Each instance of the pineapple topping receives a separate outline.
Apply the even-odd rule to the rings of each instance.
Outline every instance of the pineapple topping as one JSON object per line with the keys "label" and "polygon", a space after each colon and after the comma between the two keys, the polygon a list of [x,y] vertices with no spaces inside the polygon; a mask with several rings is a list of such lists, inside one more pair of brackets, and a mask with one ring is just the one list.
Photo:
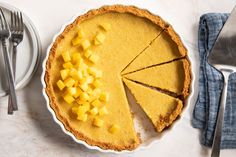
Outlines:
{"label": "pineapple topping", "polygon": [[[87,38],[85,38],[86,35],[83,30],[80,29],[77,33],[76,37],[71,40],[72,46],[77,46],[82,48],[82,52],[70,52],[70,50],[66,50],[61,53],[61,56],[64,62],[60,71],[60,79],[56,83],[59,90],[62,94],[62,97],[67,104],[72,106],[71,111],[76,115],[76,119],[81,122],[86,122],[90,117],[92,120],[91,126],[98,128],[102,127],[106,124],[110,125],[109,122],[104,121],[103,117],[110,113],[106,104],[109,100],[109,93],[101,89],[103,82],[101,81],[102,75],[102,71],[95,66],[99,61],[99,53],[95,53],[91,48],[94,46],[100,45],[104,43],[106,38],[104,33],[110,30],[111,25],[107,23],[103,23],[98,26],[106,31],[98,32],[92,40],[94,44]],[[111,125],[108,131],[113,134],[119,130],[119,125]]]}

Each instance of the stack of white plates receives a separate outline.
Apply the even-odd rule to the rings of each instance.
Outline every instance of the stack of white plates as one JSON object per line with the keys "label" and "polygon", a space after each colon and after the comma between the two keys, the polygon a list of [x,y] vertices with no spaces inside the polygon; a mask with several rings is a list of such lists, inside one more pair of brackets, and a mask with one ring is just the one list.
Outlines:
{"label": "stack of white plates", "polygon": [[[38,66],[39,60],[40,62],[41,44],[40,39],[34,26],[28,17],[24,14],[23,13],[23,17],[25,28],[24,37],[22,42],[19,45],[17,49],[16,72],[16,89],[19,89],[23,87],[29,82],[36,70]],[[6,95],[6,90],[8,89],[7,84],[5,73],[4,63],[3,58],[2,49],[0,46],[0,97]],[[12,6],[2,3],[0,3],[0,8],[3,10],[4,14],[10,23],[10,11],[16,11],[20,10]],[[11,43],[8,43],[9,47],[10,52],[11,50]]]}

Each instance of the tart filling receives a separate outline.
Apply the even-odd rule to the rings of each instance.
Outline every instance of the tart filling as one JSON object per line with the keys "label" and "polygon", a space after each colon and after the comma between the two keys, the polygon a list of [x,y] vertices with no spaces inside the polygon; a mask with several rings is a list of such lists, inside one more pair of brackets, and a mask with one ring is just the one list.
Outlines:
{"label": "tart filling", "polygon": [[190,78],[190,74],[189,63],[187,59],[182,59],[180,60],[174,61],[169,63],[156,66],[153,66],[148,68],[124,75],[125,78],[153,87],[164,90],[164,91],[171,92],[184,97],[185,98],[189,93]]}
{"label": "tart filling", "polygon": [[144,86],[131,81],[126,79],[123,79],[125,84],[127,85],[131,92],[134,96],[138,104],[139,104],[146,114],[150,119],[158,132],[160,132],[165,128],[171,125],[174,120],[179,116],[182,110],[183,106],[182,101],[177,98],[175,98],[165,94],[158,91]]}
{"label": "tart filling", "polygon": [[181,42],[177,35],[170,26],[163,31],[161,33],[157,38],[155,38],[153,42],[142,52],[132,60],[122,72],[123,75],[129,73],[149,67],[173,61],[184,57],[188,54],[186,49]]}

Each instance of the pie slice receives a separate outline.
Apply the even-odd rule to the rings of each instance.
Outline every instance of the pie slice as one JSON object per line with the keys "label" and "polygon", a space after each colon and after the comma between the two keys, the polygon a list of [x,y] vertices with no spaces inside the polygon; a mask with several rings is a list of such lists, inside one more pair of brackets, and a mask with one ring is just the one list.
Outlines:
{"label": "pie slice", "polygon": [[122,74],[125,74],[148,67],[159,64],[172,61],[179,58],[186,56],[187,52],[186,48],[183,45],[180,41],[179,37],[178,36],[173,30],[171,27],[169,27],[163,31],[151,44],[149,47],[148,47],[141,53],[132,60],[128,65],[122,72]]}
{"label": "pie slice", "polygon": [[155,87],[162,90],[173,93],[177,95],[181,95],[185,98],[188,94],[189,93],[190,75],[189,63],[187,59],[182,59],[180,60],[179,60],[164,64],[151,67],[125,75],[123,76],[126,78],[133,81],[145,84],[149,86]]}
{"label": "pie slice", "polygon": [[182,110],[183,106],[182,101],[177,98],[175,98],[165,94],[158,91],[144,86],[129,80],[125,79],[123,79],[124,82],[130,90],[131,92],[134,96],[138,104],[139,104],[146,114],[150,119],[155,127],[157,132],[161,132],[164,129],[172,124],[175,119],[179,116]]}

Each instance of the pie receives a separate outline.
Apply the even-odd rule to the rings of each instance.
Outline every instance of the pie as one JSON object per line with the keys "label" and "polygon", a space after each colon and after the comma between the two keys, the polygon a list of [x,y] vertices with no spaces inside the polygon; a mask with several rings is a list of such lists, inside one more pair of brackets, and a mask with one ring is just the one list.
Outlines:
{"label": "pie", "polygon": [[170,64],[163,64],[158,66],[154,66],[138,71],[124,75],[125,78],[138,82],[140,82],[149,86],[154,87],[176,94],[180,96],[186,97],[189,93],[188,92],[190,82],[190,78],[189,63],[187,59],[182,59],[180,60],[175,61],[168,63]]}
{"label": "pie", "polygon": [[[46,64],[46,72],[44,77],[46,85],[45,90],[49,99],[49,103],[57,118],[64,126],[66,130],[70,132],[79,140],[85,141],[88,145],[97,146],[103,149],[107,149],[119,151],[126,150],[133,150],[139,146],[141,142],[140,134],[136,132],[134,125],[132,112],[126,96],[126,92],[123,82],[123,78],[131,79],[141,83],[136,85],[136,82],[131,82],[126,80],[127,85],[132,83],[131,91],[148,116],[152,121],[158,132],[162,131],[165,127],[170,126],[173,121],[180,115],[182,108],[182,101],[187,97],[189,88],[190,77],[186,77],[190,72],[187,56],[187,52],[178,36],[174,31],[173,28],[159,17],[154,15],[147,11],[130,6],[113,5],[115,6],[105,6],[96,10],[92,10],[76,18],[74,22],[68,25],[61,34],[57,36],[50,49]],[[156,66],[153,70],[154,74],[160,63],[160,67],[171,65],[169,72],[175,74],[169,76],[176,76],[176,67],[185,74],[175,79],[174,86],[165,86],[166,82],[164,81],[163,86],[155,83],[154,86],[159,86],[158,90],[150,89],[150,86],[144,86],[145,83],[150,84],[145,79],[140,81],[138,77],[134,79],[131,75],[146,73],[146,70],[153,69],[149,66]],[[159,88],[186,95],[181,101],[177,96],[170,95],[166,92],[159,91]],[[149,97],[139,97],[142,90],[146,90],[153,95],[153,100],[149,100]],[[159,78],[155,74],[151,79],[164,79],[164,75]],[[187,66],[181,66],[177,63],[172,63],[173,59]],[[162,56],[158,59],[148,60],[149,57],[157,57]],[[175,90],[178,83],[185,88],[178,88]],[[136,66],[136,60],[140,63]],[[162,107],[163,103],[167,107]],[[155,106],[155,101],[158,101]],[[154,112],[149,112],[153,109]]]}
{"label": "pie", "polygon": [[163,93],[144,86],[124,78],[124,82],[130,90],[131,92],[134,96],[138,103],[150,119],[158,132],[161,132],[164,128],[169,126],[178,116],[181,112],[183,107],[183,104],[181,100],[168,95]]}
{"label": "pie", "polygon": [[124,74],[139,70],[143,68],[143,69],[151,66],[161,64],[175,60],[186,56],[187,52],[185,48],[181,42],[179,38],[174,35],[172,30],[170,28],[165,29],[152,43],[137,56],[129,64],[122,72],[122,74]]}

